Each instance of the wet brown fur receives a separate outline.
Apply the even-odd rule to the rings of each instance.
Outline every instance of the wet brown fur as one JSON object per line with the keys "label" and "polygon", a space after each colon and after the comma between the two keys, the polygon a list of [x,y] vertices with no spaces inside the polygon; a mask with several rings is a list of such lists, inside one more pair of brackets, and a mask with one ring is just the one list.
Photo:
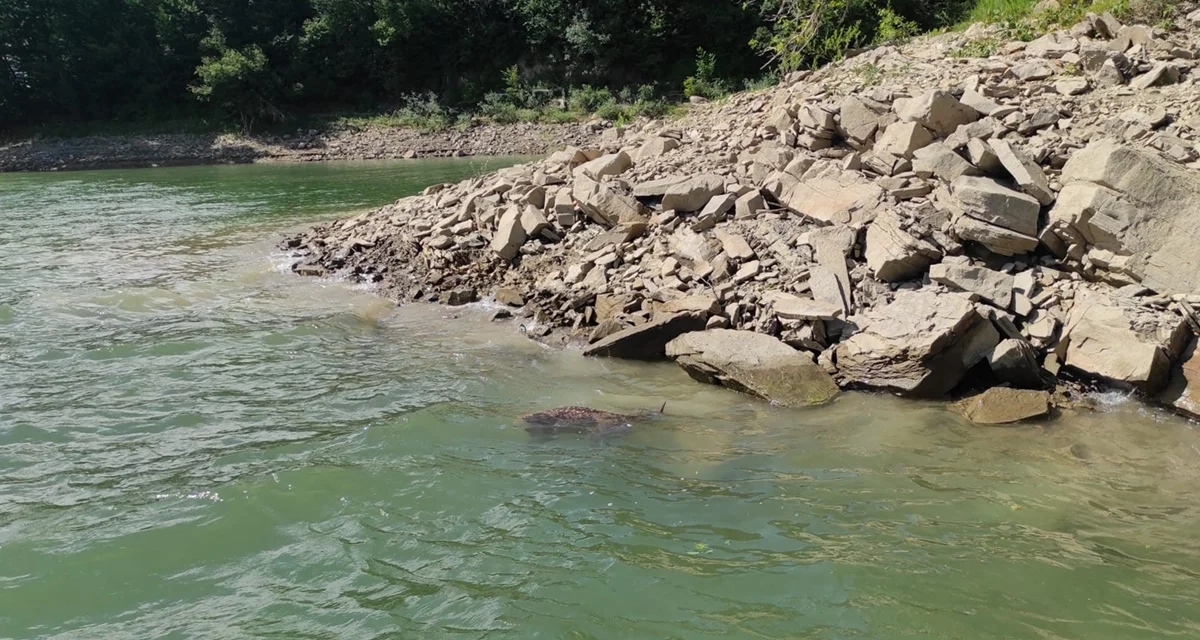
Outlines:
{"label": "wet brown fur", "polygon": [[[526,430],[535,433],[603,433],[627,429],[632,427],[634,423],[653,414],[627,415],[578,406],[568,406],[527,414],[521,417],[527,424]],[[658,413],[665,411],[665,402]]]}

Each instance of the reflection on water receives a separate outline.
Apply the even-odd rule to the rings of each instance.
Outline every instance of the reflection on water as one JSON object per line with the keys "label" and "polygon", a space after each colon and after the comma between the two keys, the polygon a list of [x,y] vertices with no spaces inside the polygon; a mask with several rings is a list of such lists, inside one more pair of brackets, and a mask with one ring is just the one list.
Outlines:
{"label": "reflection on water", "polygon": [[[200,168],[0,178],[0,603],[0,636],[26,637],[899,638],[1200,638],[1200,546],[1195,505],[1200,497],[1200,443],[1191,424],[1113,397],[1104,413],[1072,415],[1046,426],[984,429],[970,426],[942,407],[856,393],[814,410],[781,410],[690,380],[675,367],[594,360],[543,349],[504,325],[488,324],[486,309],[395,308],[360,288],[281,272],[269,235],[341,209],[364,208],[469,170],[451,164]],[[517,417],[529,411],[576,403],[625,412],[656,408],[666,400],[667,414],[618,437],[530,439]]]}

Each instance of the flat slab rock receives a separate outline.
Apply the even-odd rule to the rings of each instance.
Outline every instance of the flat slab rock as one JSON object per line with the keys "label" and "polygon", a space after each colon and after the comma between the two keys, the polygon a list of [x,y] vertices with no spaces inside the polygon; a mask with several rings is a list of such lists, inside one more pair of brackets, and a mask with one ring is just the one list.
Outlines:
{"label": "flat slab rock", "polygon": [[692,378],[701,382],[718,385],[765,399],[777,405],[788,407],[802,407],[824,403],[836,396],[839,390],[832,377],[806,354],[796,350],[773,337],[755,332],[718,329],[684,334],[666,345],[666,355],[674,359]]}
{"label": "flat slab rock", "polygon": [[953,406],[956,410],[973,423],[983,425],[1011,424],[1048,415],[1050,411],[1050,395],[1047,391],[1025,390],[998,387],[990,389],[979,395],[960,401]]}
{"label": "flat slab rock", "polygon": [[662,359],[666,354],[666,345],[674,339],[688,332],[701,331],[705,328],[709,313],[701,311],[685,311],[656,319],[650,322],[632,327],[608,336],[585,349],[584,356],[599,356],[641,360],[649,360]]}

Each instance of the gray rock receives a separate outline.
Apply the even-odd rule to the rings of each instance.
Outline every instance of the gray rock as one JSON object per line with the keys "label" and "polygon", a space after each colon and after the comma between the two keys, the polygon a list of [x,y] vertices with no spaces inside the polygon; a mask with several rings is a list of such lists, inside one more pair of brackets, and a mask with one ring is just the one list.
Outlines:
{"label": "gray rock", "polygon": [[576,175],[586,175],[594,180],[599,180],[603,177],[619,175],[632,166],[632,161],[629,155],[623,151],[616,153],[602,156],[576,167],[573,171]]}
{"label": "gray rock", "polygon": [[1179,366],[1173,372],[1170,383],[1158,399],[1190,417],[1200,419],[1200,358],[1197,354],[1197,342],[1194,338],[1183,353]]}
{"label": "gray rock", "polygon": [[614,191],[607,186],[581,174],[576,176],[572,190],[572,195],[584,213],[596,222],[610,227],[622,224],[641,223],[646,222],[647,216],[643,207],[634,199]]}
{"label": "gray rock", "polygon": [[987,223],[1017,232],[1026,236],[1036,236],[1040,202],[1031,196],[1011,190],[991,178],[963,176],[952,182],[951,189],[966,215]]}
{"label": "gray rock", "polygon": [[1143,90],[1151,87],[1178,83],[1180,79],[1180,73],[1178,68],[1172,63],[1161,62],[1154,65],[1150,71],[1133,79],[1130,85],[1133,89]]}
{"label": "gray rock", "polygon": [[702,382],[719,385],[765,399],[780,406],[801,407],[824,403],[838,394],[838,388],[830,375],[812,361],[811,357],[790,347],[773,337],[753,332],[719,329],[685,334],[671,341],[666,348],[667,356],[674,359],[692,378]]}

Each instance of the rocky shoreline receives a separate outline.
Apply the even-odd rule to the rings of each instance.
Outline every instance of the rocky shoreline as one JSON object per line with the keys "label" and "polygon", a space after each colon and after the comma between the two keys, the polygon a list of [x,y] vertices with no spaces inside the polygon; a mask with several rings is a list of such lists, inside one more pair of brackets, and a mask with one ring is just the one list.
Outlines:
{"label": "rocky shoreline", "polygon": [[571,146],[542,160],[460,183],[435,186],[387,207],[309,230],[285,241],[302,275],[344,274],[375,283],[395,301],[435,301],[456,306],[487,297],[512,308],[537,339],[580,345],[587,356],[674,360],[695,379],[748,393],[785,406],[820,405],[844,389],[880,390],[914,398],[946,398],[976,424],[1008,424],[1049,415],[1081,385],[1120,388],[1193,417],[1200,417],[1200,357],[1195,354],[1200,324],[1200,90],[1195,69],[1200,12],[1192,12],[1168,31],[1094,15],[1069,30],[1002,46],[989,58],[956,57],[974,41],[999,37],[983,26],[868,52],[812,73],[794,74],[778,87],[699,107],[682,123],[645,122],[607,129],[592,146]]}
{"label": "rocky shoreline", "polygon": [[316,162],[346,160],[380,160],[472,156],[537,156],[570,145],[589,145],[604,126],[598,122],[563,125],[548,125],[524,123],[508,125],[479,124],[460,131],[428,132],[398,127],[349,128],[329,131],[310,130],[288,135],[172,134],[136,136],[93,136],[70,138],[36,138],[0,144],[0,172],[46,171],[266,162]]}

